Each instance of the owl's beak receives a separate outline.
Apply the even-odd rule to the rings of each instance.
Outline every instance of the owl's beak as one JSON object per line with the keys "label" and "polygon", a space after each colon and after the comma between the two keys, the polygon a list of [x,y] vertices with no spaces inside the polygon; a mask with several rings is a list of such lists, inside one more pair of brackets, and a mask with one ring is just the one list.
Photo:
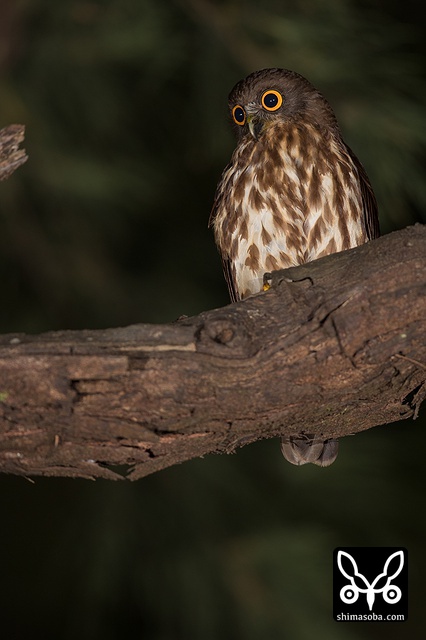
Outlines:
{"label": "owl's beak", "polygon": [[259,112],[259,108],[256,103],[249,103],[245,105],[245,109],[247,116],[247,122],[251,136],[256,140],[257,140],[262,130],[263,126],[263,122],[260,116]]}
{"label": "owl's beak", "polygon": [[256,120],[255,116],[251,115],[250,114],[247,118],[247,122],[251,136],[256,140],[257,140],[256,126]]}
{"label": "owl's beak", "polygon": [[247,116],[247,122],[249,129],[250,133],[254,140],[258,140],[264,129],[265,123],[263,119],[257,116]]}

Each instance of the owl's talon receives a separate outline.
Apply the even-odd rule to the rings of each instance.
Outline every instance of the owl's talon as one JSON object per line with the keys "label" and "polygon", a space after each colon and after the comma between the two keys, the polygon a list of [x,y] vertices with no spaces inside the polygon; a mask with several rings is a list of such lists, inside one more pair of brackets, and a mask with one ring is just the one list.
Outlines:
{"label": "owl's talon", "polygon": [[270,288],[271,290],[272,282],[272,275],[270,272],[266,272],[263,276],[263,288],[262,286],[263,291],[268,291]]}

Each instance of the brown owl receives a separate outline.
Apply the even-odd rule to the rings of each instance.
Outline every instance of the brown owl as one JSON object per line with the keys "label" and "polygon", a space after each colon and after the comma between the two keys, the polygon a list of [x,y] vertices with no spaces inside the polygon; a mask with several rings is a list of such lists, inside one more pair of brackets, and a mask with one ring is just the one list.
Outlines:
{"label": "brown owl", "polygon": [[[354,247],[380,235],[376,200],[368,178],[360,162],[343,140],[333,111],[326,99],[302,76],[289,70],[273,68],[255,72],[236,84],[229,96],[229,110],[237,137],[237,146],[219,182],[210,219],[223,263],[224,272],[232,301],[237,301],[262,290],[264,273],[305,263],[326,255]],[[310,462],[327,467],[337,457],[338,441],[333,439],[326,440],[311,434],[302,434],[296,437],[282,437],[282,451],[287,460],[297,465]]]}

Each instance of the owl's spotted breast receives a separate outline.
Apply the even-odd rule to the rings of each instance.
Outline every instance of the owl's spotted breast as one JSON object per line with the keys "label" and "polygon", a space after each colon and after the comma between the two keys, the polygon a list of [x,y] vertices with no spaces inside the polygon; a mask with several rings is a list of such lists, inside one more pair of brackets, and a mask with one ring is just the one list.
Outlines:
{"label": "owl's spotted breast", "polygon": [[368,239],[363,219],[363,206],[357,169],[341,140],[331,133],[322,131],[317,125],[300,123],[288,125],[279,122],[268,126],[260,139],[244,138],[235,151],[218,187],[213,218],[216,241],[224,260],[229,261],[229,268],[232,279],[235,299],[261,291],[264,272],[297,265],[334,252],[357,246]]}

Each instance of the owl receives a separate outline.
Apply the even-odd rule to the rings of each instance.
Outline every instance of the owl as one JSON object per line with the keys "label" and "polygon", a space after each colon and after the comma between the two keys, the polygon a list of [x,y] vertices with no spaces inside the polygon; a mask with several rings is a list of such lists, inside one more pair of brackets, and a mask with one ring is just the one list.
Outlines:
{"label": "owl", "polygon": [[[355,155],[343,140],[334,112],[325,98],[307,79],[295,72],[277,68],[256,71],[236,84],[229,96],[229,112],[237,138],[237,144],[230,161],[219,181],[210,218],[232,301],[241,300],[262,290],[264,273],[302,264],[332,253],[352,248],[380,236],[376,200],[366,172]],[[310,462],[326,467],[336,459],[339,443],[334,439],[323,440],[320,435],[302,433],[298,436],[282,437],[282,453],[289,462],[298,465]]]}

